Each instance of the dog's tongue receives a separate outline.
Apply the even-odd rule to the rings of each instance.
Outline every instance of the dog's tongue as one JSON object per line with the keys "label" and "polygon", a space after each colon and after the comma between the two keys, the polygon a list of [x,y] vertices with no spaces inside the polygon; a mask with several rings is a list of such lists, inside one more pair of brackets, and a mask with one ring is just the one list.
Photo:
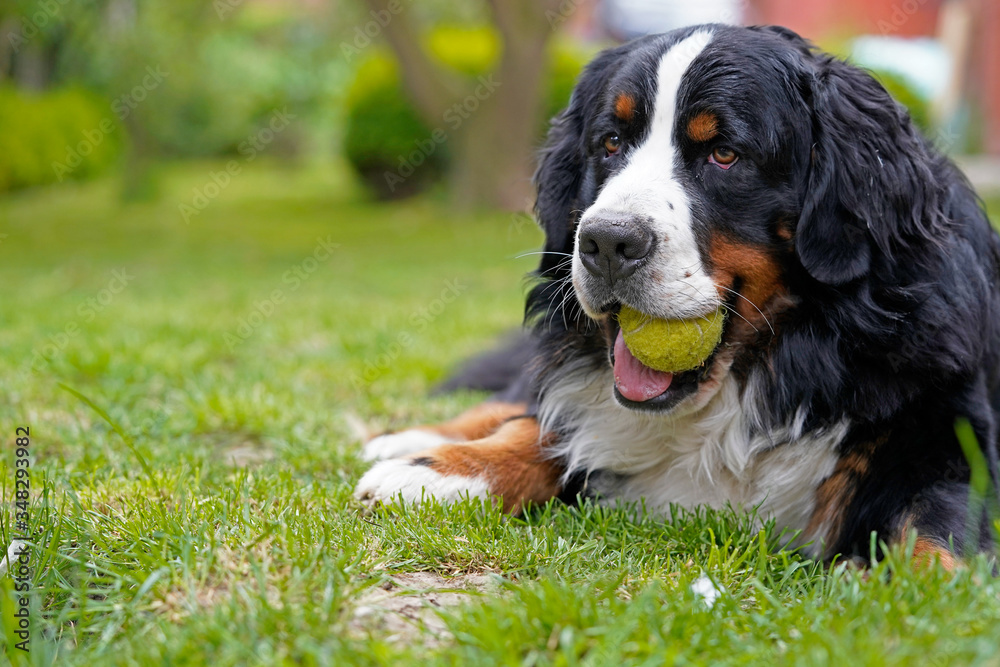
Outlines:
{"label": "dog's tongue", "polygon": [[614,348],[614,372],[615,382],[618,390],[626,399],[637,402],[647,401],[664,393],[669,388],[674,374],[649,368],[636,359],[626,345],[621,331],[619,331]]}

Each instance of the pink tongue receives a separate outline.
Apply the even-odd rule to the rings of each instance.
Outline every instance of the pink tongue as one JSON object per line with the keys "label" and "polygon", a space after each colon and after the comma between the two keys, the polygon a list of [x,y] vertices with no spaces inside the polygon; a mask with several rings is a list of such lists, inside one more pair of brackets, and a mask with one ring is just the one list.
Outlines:
{"label": "pink tongue", "polygon": [[614,348],[614,375],[616,385],[619,391],[626,399],[637,402],[647,401],[664,393],[669,388],[674,374],[655,370],[644,365],[637,359],[633,355],[626,345],[621,331],[619,331]]}

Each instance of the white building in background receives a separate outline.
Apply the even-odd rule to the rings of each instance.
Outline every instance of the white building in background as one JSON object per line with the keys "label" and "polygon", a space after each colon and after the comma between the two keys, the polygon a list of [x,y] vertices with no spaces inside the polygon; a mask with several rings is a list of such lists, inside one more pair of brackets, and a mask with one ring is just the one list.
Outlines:
{"label": "white building in background", "polygon": [[598,8],[598,18],[612,36],[624,40],[647,34],[663,32],[688,25],[717,22],[739,25],[743,23],[746,0],[600,0]]}

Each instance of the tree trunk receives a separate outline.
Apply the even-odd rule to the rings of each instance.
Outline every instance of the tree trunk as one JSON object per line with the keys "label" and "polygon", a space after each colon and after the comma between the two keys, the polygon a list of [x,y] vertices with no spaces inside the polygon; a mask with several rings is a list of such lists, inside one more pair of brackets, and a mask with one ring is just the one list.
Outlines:
{"label": "tree trunk", "polygon": [[[435,64],[420,47],[418,32],[410,23],[406,11],[394,15],[384,26],[385,37],[398,58],[404,86],[418,111],[431,128],[441,127],[444,120],[453,157],[448,183],[450,197],[456,205],[466,208],[484,206],[523,211],[529,204],[532,192],[531,177],[543,98],[547,59],[546,48],[553,31],[549,19],[558,8],[559,0],[489,0],[496,26],[502,37],[503,52],[497,69],[463,90],[455,76]],[[390,11],[390,0],[365,0],[375,14]]]}
{"label": "tree trunk", "polygon": [[[547,68],[547,46],[553,31],[544,12],[557,3],[532,0],[491,0],[497,26],[503,36],[503,53],[495,74],[482,78],[476,91],[462,102],[467,108],[478,102],[478,107],[457,131],[455,158],[449,183],[451,195],[456,204],[467,207],[481,205],[520,211],[530,206],[533,190],[530,179],[535,159]],[[475,94],[490,90],[484,101]]]}
{"label": "tree trunk", "polygon": [[365,0],[374,19],[383,25],[383,34],[395,54],[399,63],[403,85],[417,111],[432,128],[436,126],[446,105],[463,93],[463,88],[453,75],[435,64],[427,55],[420,44],[419,30],[413,26],[407,9],[396,0]]}
{"label": "tree trunk", "polygon": [[13,60],[13,78],[17,86],[34,91],[43,91],[49,83],[51,66],[47,62],[45,49],[36,42],[28,42],[15,56]]}

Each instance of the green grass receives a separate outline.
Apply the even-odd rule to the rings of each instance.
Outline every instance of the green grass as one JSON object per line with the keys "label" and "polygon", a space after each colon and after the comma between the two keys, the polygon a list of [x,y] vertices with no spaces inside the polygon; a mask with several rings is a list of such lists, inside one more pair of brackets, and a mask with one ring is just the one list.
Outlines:
{"label": "green grass", "polygon": [[[395,206],[366,203],[335,169],[294,171],[256,163],[186,225],[177,209],[219,164],[168,169],[159,201],[118,204],[111,181],[36,191],[0,201],[0,378],[0,428],[4,485],[0,524],[3,546],[13,533],[14,428],[31,428],[33,565],[31,654],[12,649],[13,579],[0,578],[0,628],[8,655],[18,664],[331,665],[418,663],[455,665],[868,664],[1000,664],[1000,584],[980,560],[953,576],[935,569],[913,570],[902,552],[867,573],[823,568],[777,547],[779,536],[734,513],[684,512],[668,524],[638,512],[550,505],[516,520],[473,502],[454,506],[387,507],[366,515],[350,494],[363,469],[352,422],[385,428],[445,418],[475,403],[481,396],[426,397],[426,391],[459,361],[520,321],[522,277],[541,238],[525,218],[503,214],[456,215],[432,198]],[[449,593],[411,591],[417,581],[468,591],[437,608],[431,601]],[[722,593],[711,607],[690,588],[704,574]],[[339,246],[314,265],[308,259],[323,244]],[[61,383],[80,393],[109,416],[108,422]],[[400,614],[384,610],[394,601],[409,604]]]}

